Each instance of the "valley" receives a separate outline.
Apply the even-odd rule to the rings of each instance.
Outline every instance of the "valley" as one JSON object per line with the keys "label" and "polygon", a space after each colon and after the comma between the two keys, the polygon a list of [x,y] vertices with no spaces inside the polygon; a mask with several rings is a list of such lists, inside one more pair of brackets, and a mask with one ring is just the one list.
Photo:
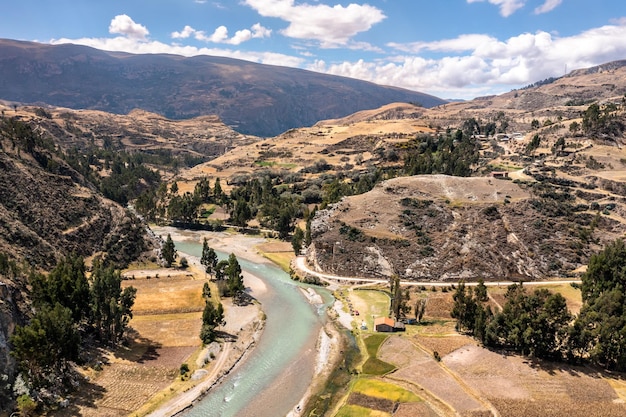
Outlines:
{"label": "valley", "polygon": [[[569,352],[559,350],[555,361],[517,352],[503,335],[490,346],[454,312],[461,282],[471,282],[470,301],[477,281],[487,281],[488,295],[479,303],[494,316],[508,310],[508,283],[555,282],[547,286],[523,284],[530,294],[541,288],[563,295],[571,326],[588,308],[593,292],[585,280],[597,254],[626,234],[626,152],[623,147],[626,128],[626,67],[622,61],[571,73],[567,76],[497,96],[430,107],[399,102],[263,137],[239,132],[214,115],[178,120],[137,109],[125,115],[2,101],[2,174],[0,251],[11,260],[25,261],[45,272],[71,252],[84,256],[88,270],[103,259],[123,271],[122,287],[137,289],[126,342],[89,351],[102,356],[83,358],[76,371],[88,381],[80,394],[67,394],[68,408],[47,410],[48,415],[171,415],[180,410],[253,351],[263,333],[263,304],[238,305],[211,280],[211,297],[203,297],[206,274],[196,258],[184,268],[181,253],[170,268],[163,267],[163,236],[144,232],[146,224],[169,233],[206,233],[217,248],[260,263],[273,259],[298,280],[320,283],[316,275],[330,277],[328,289],[338,301],[328,312],[344,336],[333,340],[325,370],[298,404],[304,415],[359,415],[402,416],[623,415],[625,401],[622,363],[579,344]],[[27,268],[18,273],[7,266],[2,268],[2,367],[12,379],[18,373],[6,341],[16,326],[25,326],[33,312]],[[206,302],[225,303],[226,324],[218,344],[203,349],[199,336]],[[387,335],[374,331],[376,318],[392,315],[407,321],[404,332]],[[309,340],[301,368],[312,374],[315,357],[327,349]],[[246,286],[261,293],[263,284],[246,273]],[[420,300],[424,300],[423,320],[409,323]],[[617,306],[610,314],[622,317]],[[269,392],[280,392],[278,383]]]}

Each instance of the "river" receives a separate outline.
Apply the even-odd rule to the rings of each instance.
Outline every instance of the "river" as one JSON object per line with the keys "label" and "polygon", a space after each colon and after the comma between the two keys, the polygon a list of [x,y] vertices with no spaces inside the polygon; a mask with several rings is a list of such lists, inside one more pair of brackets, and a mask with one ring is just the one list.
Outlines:
{"label": "river", "polygon": [[[324,297],[325,305],[321,306],[311,305],[302,294],[299,288],[305,286],[291,280],[288,274],[272,264],[266,263],[258,264],[239,258],[242,269],[262,279],[268,290],[256,296],[266,316],[265,328],[257,345],[241,365],[225,378],[220,385],[214,388],[195,406],[183,414],[186,417],[217,417],[242,416],[269,417],[284,416],[291,412],[305,394],[313,379],[316,354],[316,345],[320,331],[326,320],[326,309],[331,302],[331,296],[328,291],[316,289]],[[177,250],[197,257],[201,256],[202,244],[189,241],[175,241]],[[225,253],[217,253],[220,259],[227,258]]]}

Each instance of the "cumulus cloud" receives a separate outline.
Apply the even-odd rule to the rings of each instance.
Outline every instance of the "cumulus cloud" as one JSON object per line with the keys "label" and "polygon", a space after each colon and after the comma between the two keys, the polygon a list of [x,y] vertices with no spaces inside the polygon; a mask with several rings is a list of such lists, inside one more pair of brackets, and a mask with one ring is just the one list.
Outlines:
{"label": "cumulus cloud", "polygon": [[[542,31],[521,34],[502,41],[486,35],[462,35],[457,38],[428,43],[388,45],[404,54],[392,56],[384,61],[368,62],[362,60],[329,64],[322,60],[316,60],[308,69],[337,75],[354,77],[382,84],[429,92],[442,97],[471,98],[475,96],[507,91],[545,78],[564,75],[565,69],[584,68],[622,58],[626,53],[626,24],[595,28],[570,37],[556,37],[549,33]],[[414,55],[424,51],[448,52],[446,57],[429,59]]]}
{"label": "cumulus cloud", "polygon": [[295,5],[294,0],[244,0],[245,4],[257,11],[261,16],[281,19],[289,23],[288,27],[280,32],[284,35],[292,38],[318,41],[322,47],[326,48],[347,45],[352,38],[359,33],[369,30],[373,25],[381,21],[386,17],[380,9],[366,4],[362,5],[352,3],[347,6],[338,5],[330,6],[322,4],[314,4],[304,3]]}
{"label": "cumulus cloud", "polygon": [[237,31],[233,37],[229,39],[228,30],[224,25],[218,27],[211,35],[206,35],[205,31],[199,31],[188,25],[184,27],[182,31],[178,32],[178,31],[172,33],[171,36],[174,39],[186,39],[193,36],[196,40],[207,42],[231,44],[232,45],[238,45],[254,38],[263,38],[271,36],[271,30],[257,23],[251,27],[251,30],[247,29]]}
{"label": "cumulus cloud", "polygon": [[135,39],[146,39],[149,33],[148,29],[144,26],[140,24],[136,23],[127,15],[123,14],[114,17],[110,24],[109,29],[109,33],[114,34],[119,34]]}

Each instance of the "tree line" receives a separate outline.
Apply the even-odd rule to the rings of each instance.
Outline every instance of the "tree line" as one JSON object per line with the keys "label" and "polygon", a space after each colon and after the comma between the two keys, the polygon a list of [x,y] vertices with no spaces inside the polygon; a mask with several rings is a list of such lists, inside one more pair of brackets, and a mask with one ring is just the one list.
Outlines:
{"label": "tree line", "polygon": [[487,347],[502,348],[526,355],[554,360],[564,360],[575,363],[588,362],[610,369],[622,371],[626,370],[626,289],[626,246],[623,240],[619,239],[607,245],[603,251],[591,257],[586,273],[582,277],[582,307],[578,315],[574,315],[568,310],[565,298],[560,293],[553,293],[545,289],[536,289],[530,293],[522,283],[510,285],[505,296],[506,302],[500,311],[494,312],[487,303],[487,297],[480,296],[462,283],[458,285],[453,296],[454,302],[452,316],[457,319],[457,329],[469,333],[481,341]]}

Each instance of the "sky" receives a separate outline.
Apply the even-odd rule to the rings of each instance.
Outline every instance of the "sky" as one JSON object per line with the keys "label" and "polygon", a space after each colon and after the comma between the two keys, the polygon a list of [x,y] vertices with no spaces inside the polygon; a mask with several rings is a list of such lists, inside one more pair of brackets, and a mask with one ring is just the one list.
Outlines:
{"label": "sky", "polygon": [[467,99],[510,91],[550,77],[559,77],[570,71],[626,58],[626,0],[251,0],[0,0],[0,4],[7,3],[0,14],[0,37],[54,44],[67,43],[82,44],[100,49],[133,53],[167,53],[187,56],[202,55],[224,56],[267,64],[294,67],[414,90],[448,99]]}

